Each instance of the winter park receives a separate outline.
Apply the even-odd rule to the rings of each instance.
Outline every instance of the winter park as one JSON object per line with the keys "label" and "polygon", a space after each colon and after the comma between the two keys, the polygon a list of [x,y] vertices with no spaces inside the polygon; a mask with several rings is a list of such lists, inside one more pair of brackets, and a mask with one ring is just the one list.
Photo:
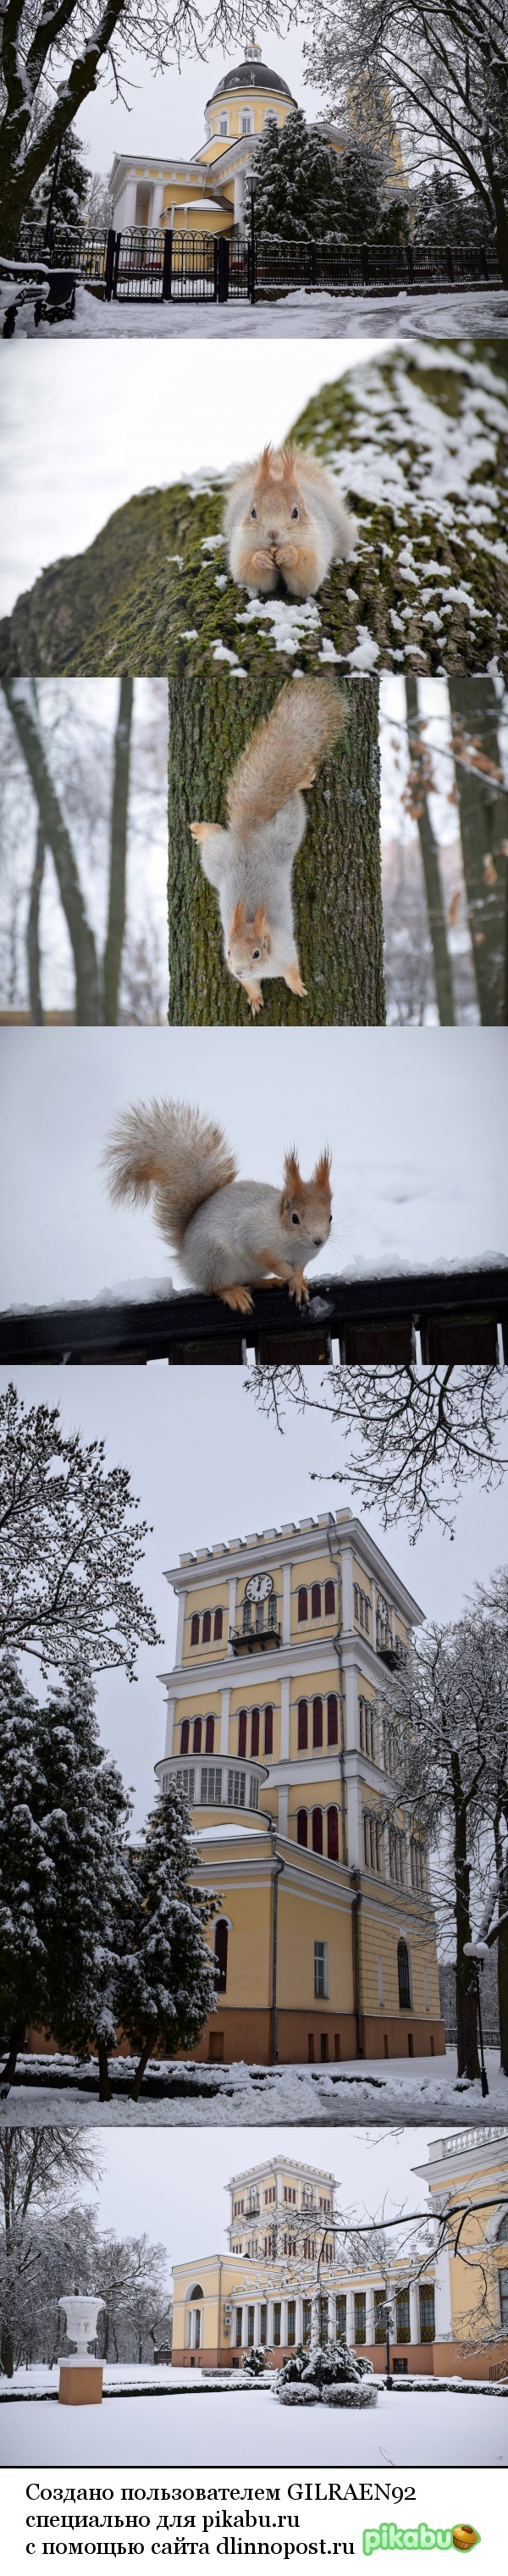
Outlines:
{"label": "winter park", "polygon": [[[200,2140],[173,2141],[169,2194],[166,2149],[155,2132],[128,2139],[89,2132],[85,2141],[70,2131],[3,2132],[0,2165],[6,2229],[3,2249],[0,2444],[13,2465],[107,2462],[191,2466],[193,2461],[300,2465],[303,2425],[306,2460],[361,2466],[451,2465],[465,2458],[492,2467],[506,2462],[508,2165],[506,2129],[447,2134],[350,2128],[335,2149],[327,2128],[314,2135],[312,2161],[302,2159],[301,2131],[267,2131],[264,2154],[245,2167],[245,2149],[233,2126],[226,2140],[209,2140],[205,2174]],[[138,2233],[148,2203],[150,2232]],[[214,2234],[222,2253],[205,2250]]]}
{"label": "winter park", "polygon": [[146,7],[140,20],[125,0],[112,0],[106,20],[65,0],[56,17],[15,0],[16,55],[4,45],[0,297],[4,337],[205,336],[299,336],[404,333],[505,333],[508,272],[503,66],[506,43],[505,0],[450,0],[441,26],[418,0],[380,0],[324,11],[309,0],[297,12],[269,0],[257,15],[265,50],[242,4],[218,0],[209,16],[186,5]]}

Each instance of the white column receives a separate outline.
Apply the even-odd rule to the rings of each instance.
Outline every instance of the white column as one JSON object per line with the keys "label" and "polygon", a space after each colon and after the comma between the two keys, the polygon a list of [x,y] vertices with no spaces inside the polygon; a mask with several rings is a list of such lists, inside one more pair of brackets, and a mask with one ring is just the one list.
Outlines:
{"label": "white column", "polygon": [[349,2348],[353,2350],[355,2341],[354,2320],[354,2288],[346,2287],[346,2341]]}
{"label": "white column", "polygon": [[227,1757],[229,1752],[229,1723],[230,1689],[226,1688],[221,1694],[220,1746],[221,1757]]}
{"label": "white column", "polygon": [[234,177],[234,224],[243,225],[245,212],[245,175],[242,170]]}
{"label": "white column", "polygon": [[289,1734],[290,1722],[290,1682],[289,1677],[283,1677],[281,1684],[281,1734],[280,1755],[281,1761],[289,1761],[290,1747],[290,1738]]}
{"label": "white column", "polygon": [[451,2301],[451,2258],[446,2248],[442,2248],[435,2258],[435,2321],[436,2341],[445,2339],[450,2335],[452,2322]]}
{"label": "white column", "polygon": [[[234,1629],[235,1625],[236,1611],[236,1577],[230,1578],[229,1587],[228,1630]],[[229,1644],[229,1652],[232,1653],[232,1649]]]}
{"label": "white column", "polygon": [[358,1767],[354,1773],[348,1774],[348,1844],[349,1866],[364,1869],[362,1820],[362,1785]]}
{"label": "white column", "polygon": [[179,1667],[182,1663],[184,1639],[184,1630],[186,1607],[186,1593],[184,1589],[178,1596],[177,1625],[176,1652],[176,1663]]}
{"label": "white column", "polygon": [[411,2283],[409,2289],[410,2325],[411,2343],[417,2345],[420,2341],[419,2286],[415,2283]]}
{"label": "white column", "polygon": [[303,2297],[299,2294],[296,2298],[296,2305],[295,2328],[296,2344],[299,2345],[303,2343]]}
{"label": "white column", "polygon": [[244,2302],[242,2306],[242,2347],[246,2348],[248,2345],[248,2307],[249,2303]]}
{"label": "white column", "polygon": [[358,1699],[357,1684],[358,1678],[356,1668],[349,1666],[344,1673],[345,1689],[345,1725],[346,1747],[348,1752],[358,1749]]}
{"label": "white column", "polygon": [[350,1633],[353,1628],[353,1556],[351,1547],[343,1547],[341,1553],[342,1579],[342,1620],[344,1633]]}
{"label": "white column", "polygon": [[375,1652],[376,1646],[376,1600],[377,1586],[372,1578],[370,1585],[371,1611],[371,1643]]}
{"label": "white column", "polygon": [[137,184],[136,179],[130,179],[125,183],[117,214],[117,223],[123,230],[135,225],[136,213]]}
{"label": "white column", "polygon": [[283,1569],[283,1644],[289,1644],[291,1636],[291,1589],[292,1569],[291,1562],[286,1562]]}
{"label": "white column", "polygon": [[288,1788],[279,1788],[278,1795],[278,1829],[281,1834],[287,1837],[288,1829]]}
{"label": "white column", "polygon": [[150,219],[151,226],[155,228],[159,225],[162,216],[164,197],[164,184],[161,180],[154,184],[152,195],[152,201]]}
{"label": "white column", "polygon": [[170,1756],[173,1752],[173,1735],[175,1702],[175,1698],[168,1697],[167,1703],[166,1720],[165,1756]]}
{"label": "white column", "polygon": [[374,2289],[373,2285],[366,2285],[366,2341],[368,2347],[374,2344]]}

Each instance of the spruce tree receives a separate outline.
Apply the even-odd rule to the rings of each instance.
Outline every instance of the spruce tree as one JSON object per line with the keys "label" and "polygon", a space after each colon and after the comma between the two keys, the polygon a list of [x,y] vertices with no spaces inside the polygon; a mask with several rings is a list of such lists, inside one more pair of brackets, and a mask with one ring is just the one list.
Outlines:
{"label": "spruce tree", "polygon": [[128,1883],[121,1836],[130,1807],[118,1772],[101,1747],[89,1674],[78,1667],[44,1704],[38,1704],[25,1690],[15,1666],[6,1656],[2,1664],[0,1755],[0,2013],[9,2034],[9,2050],[3,2078],[7,2088],[14,2078],[17,2056],[30,2026],[35,2024],[84,2057],[95,2043],[99,2053],[102,2098],[107,2098],[107,2052],[116,2045],[118,1952],[122,1945]]}
{"label": "spruce tree", "polygon": [[414,231],[415,243],[441,244],[449,247],[493,245],[491,230],[486,215],[477,195],[465,196],[452,172],[435,167],[429,180],[422,182],[417,195]]}
{"label": "spruce tree", "polygon": [[[59,160],[52,209],[52,223],[59,229],[74,228],[83,222],[90,181],[90,174],[83,162],[84,145],[79,137],[71,128],[63,138]],[[51,189],[54,165],[54,160],[43,173],[35,185],[25,218],[25,223],[45,225]]]}
{"label": "spruce tree", "polygon": [[340,235],[342,228],[341,197],[337,155],[323,138],[317,127],[308,125],[302,111],[295,106],[280,129],[274,117],[268,118],[254,158],[254,171],[258,183],[256,193],[256,230],[258,235],[285,240],[316,240]]}
{"label": "spruce tree", "polygon": [[48,1928],[56,1899],[54,1865],[45,1834],[46,1784],[37,1731],[38,1710],[11,1657],[3,1656],[0,1668],[0,2016],[2,2028],[9,2033],[9,2052],[2,2080],[7,2091],[13,2079],[18,2051],[24,2045],[30,2023],[45,2025],[49,2014]]}
{"label": "spruce tree", "polygon": [[138,2100],[149,2056],[160,2046],[168,2056],[190,2047],[200,2037],[208,2014],[215,2009],[215,1964],[205,1937],[205,1928],[219,1908],[212,1891],[202,1895],[190,1882],[196,1862],[188,1802],[180,1785],[173,1779],[147,1820],[141,1844],[131,1859],[131,1917],[119,1988],[119,2008],[122,2025],[133,2046],[140,2052],[133,2088],[133,2099]]}

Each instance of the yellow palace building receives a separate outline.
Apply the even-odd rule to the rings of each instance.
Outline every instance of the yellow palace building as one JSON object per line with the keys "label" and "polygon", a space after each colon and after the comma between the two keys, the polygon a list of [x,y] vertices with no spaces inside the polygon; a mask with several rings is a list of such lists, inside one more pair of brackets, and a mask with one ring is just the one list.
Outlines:
{"label": "yellow palace building", "polygon": [[[444,2246],[433,2249],[390,2256],[389,2277],[374,2259],[362,2268],[348,2256],[348,2241],[333,2225],[341,2216],[333,2174],[278,2154],[232,2177],[229,2186],[228,2253],[200,2256],[174,2266],[172,2363],[179,2368],[236,2369],[253,2346],[265,2351],[267,2366],[277,2368],[297,2345],[332,2344],[342,2338],[381,2372],[385,2367],[386,2301],[391,2305],[391,2362],[395,2375],[413,2373],[484,2379],[504,2377],[508,2360],[508,2130],[455,2132],[430,2142],[427,2164],[413,2168],[426,2187],[432,2218],[447,2218]],[[453,2250],[463,2207],[468,2213],[457,2253]]]}
{"label": "yellow palace building", "polygon": [[175,1773],[189,1798],[197,1840],[200,1883],[219,1892],[221,1912],[210,1933],[216,1958],[217,2004],[193,2056],[265,2064],[444,2053],[434,1925],[424,1846],[402,1806],[386,1821],[387,1794],[396,1775],[397,1741],[386,1695],[389,1676],[423,1613],[361,1523],[346,1510],[196,1550],[166,1574],[178,1600],[176,1662],[163,1679],[167,1695],[166,1750],[155,1770],[162,1789]]}
{"label": "yellow palace building", "polygon": [[[171,154],[162,159],[135,153],[115,155],[110,178],[114,228],[120,231],[141,227],[230,236],[244,231],[249,203],[246,185],[256,147],[269,117],[273,117],[280,128],[296,104],[288,84],[263,62],[259,45],[250,37],[241,63],[222,76],[205,108],[205,142],[188,160]],[[321,136],[340,155],[352,132],[359,130],[358,106],[352,96],[348,132],[319,119]],[[390,140],[386,192],[407,187],[398,135],[394,131]]]}

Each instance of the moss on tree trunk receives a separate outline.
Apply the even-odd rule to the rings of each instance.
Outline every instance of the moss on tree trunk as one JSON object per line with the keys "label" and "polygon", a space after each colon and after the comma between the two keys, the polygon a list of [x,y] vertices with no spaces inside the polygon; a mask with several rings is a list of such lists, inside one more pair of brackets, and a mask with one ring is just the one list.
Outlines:
{"label": "moss on tree trunk", "polygon": [[169,770],[169,910],[170,1023],[174,1025],[383,1025],[385,1020],[379,819],[378,683],[364,676],[345,682],[351,717],[336,749],[321,765],[315,784],[306,797],[308,823],[293,873],[297,943],[308,999],[294,997],[281,979],[263,982],[263,1011],[253,1024],[247,999],[224,965],[218,898],[204,876],[189,829],[191,819],[225,823],[225,788],[235,762],[257,723],[267,714],[279,692],[280,677],[254,671],[248,685],[214,670],[205,691],[197,678],[170,681]]}
{"label": "moss on tree trunk", "polygon": [[505,532],[508,401],[502,342],[402,344],[379,359],[355,366],[319,390],[290,433],[336,471],[343,497],[358,518],[359,540],[355,562],[335,565],[314,602],[250,602],[226,573],[221,533],[224,492],[220,476],[135,496],[109,523],[85,554],[49,567],[0,628],[0,669],[7,677],[21,673],[79,675],[210,674],[218,661],[232,668],[289,674],[295,665],[308,672],[341,658],[358,670],[380,667],[429,672],[487,672],[494,658],[508,674],[508,567]]}

